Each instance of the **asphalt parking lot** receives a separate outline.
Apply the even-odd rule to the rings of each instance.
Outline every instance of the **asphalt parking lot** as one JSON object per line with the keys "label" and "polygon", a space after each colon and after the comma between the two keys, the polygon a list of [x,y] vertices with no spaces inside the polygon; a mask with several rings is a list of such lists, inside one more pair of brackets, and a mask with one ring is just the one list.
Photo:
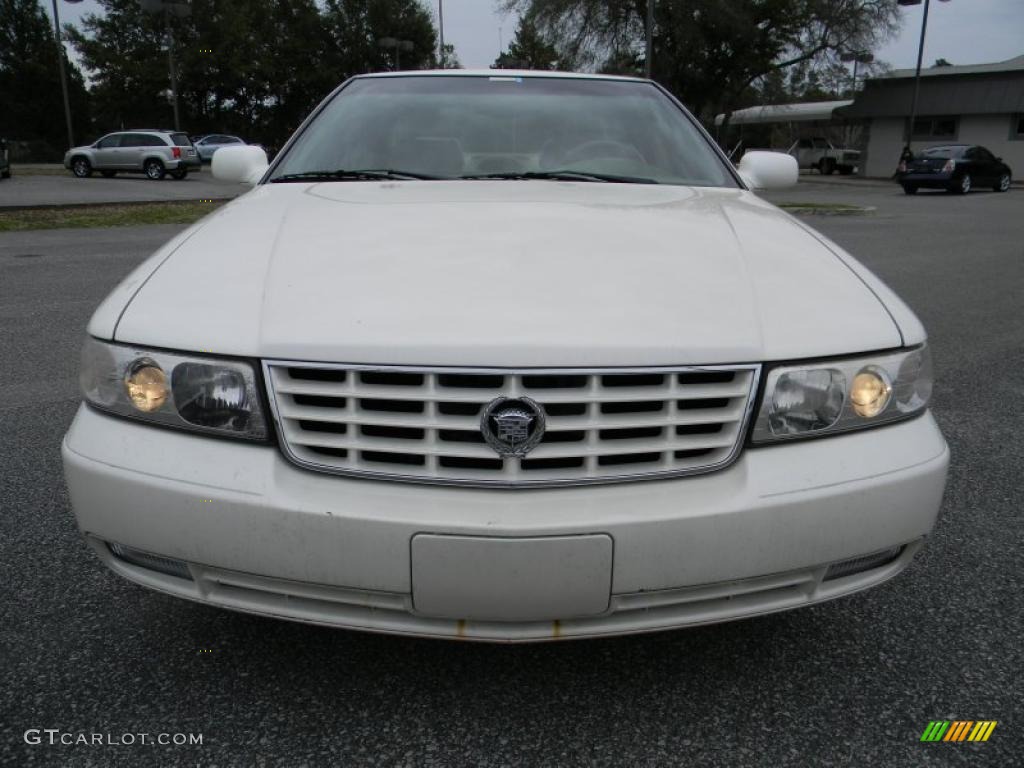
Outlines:
{"label": "asphalt parking lot", "polygon": [[12,178],[0,181],[0,208],[40,206],[93,204],[232,198],[245,191],[247,187],[214,180],[208,167],[192,172],[183,180],[174,180],[168,176],[159,181],[152,181],[140,174],[124,174],[108,179],[97,174],[85,179],[75,178],[70,171],[62,172],[56,167],[43,174],[22,173],[16,166]]}
{"label": "asphalt parking lot", "polygon": [[[176,226],[25,232],[0,235],[0,583],[5,584],[0,605],[0,765],[200,765],[205,766],[438,765],[980,766],[1002,768],[1024,765],[1024,411],[1024,192],[904,196],[896,186],[807,183],[771,196],[774,201],[852,203],[876,208],[866,216],[813,216],[803,219],[863,259],[918,312],[930,333],[938,380],[932,407],[953,451],[948,489],[935,535],[907,573],[869,592],[808,609],[722,625],[622,639],[505,647],[373,636],[250,617],[189,604],[136,587],[105,570],[77,537],[61,475],[59,442],[77,407],[77,355],[84,326],[96,303],[131,267],[180,228]],[[27,746],[22,735],[31,728],[90,733],[202,733],[202,746]],[[932,719],[998,720],[987,744],[920,743],[921,732]]]}

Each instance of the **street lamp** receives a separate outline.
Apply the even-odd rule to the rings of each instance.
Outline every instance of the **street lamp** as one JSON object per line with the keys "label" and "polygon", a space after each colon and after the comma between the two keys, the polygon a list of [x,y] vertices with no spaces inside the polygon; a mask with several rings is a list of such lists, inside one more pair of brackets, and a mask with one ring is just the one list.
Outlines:
{"label": "street lamp", "polygon": [[[926,32],[930,0],[897,0],[898,6],[916,6],[924,2],[924,8],[918,52],[912,101],[911,106],[910,121],[904,153],[909,153],[915,123],[920,81],[920,76]],[[938,0],[942,2],[949,2],[949,0]]]}
{"label": "street lamp", "polygon": [[395,65],[392,71],[401,69],[400,60],[400,55],[402,51],[410,52],[414,50],[414,42],[407,40],[400,40],[393,37],[386,37],[378,39],[378,45],[384,49],[395,49]]}
{"label": "street lamp", "polygon": [[868,64],[874,62],[874,57],[870,52],[863,51],[842,52],[839,57],[840,61],[846,63],[853,62],[853,85],[852,89],[854,97],[856,95],[857,85],[857,72],[859,64]]}

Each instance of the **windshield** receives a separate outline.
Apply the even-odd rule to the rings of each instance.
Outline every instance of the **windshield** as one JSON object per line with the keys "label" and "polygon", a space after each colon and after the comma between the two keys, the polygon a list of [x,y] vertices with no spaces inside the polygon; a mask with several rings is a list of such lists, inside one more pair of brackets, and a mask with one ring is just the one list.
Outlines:
{"label": "windshield", "polygon": [[925,149],[921,152],[921,156],[926,159],[933,158],[958,158],[962,156],[966,147],[962,146],[940,146]]}
{"label": "windshield", "polygon": [[332,181],[366,180],[353,171],[390,171],[408,177],[441,178],[551,176],[583,181],[621,181],[706,186],[738,186],[734,178],[689,117],[651,83],[595,79],[504,76],[407,76],[356,79],[343,89],[306,128],[271,175],[270,180],[301,174],[333,173]]}

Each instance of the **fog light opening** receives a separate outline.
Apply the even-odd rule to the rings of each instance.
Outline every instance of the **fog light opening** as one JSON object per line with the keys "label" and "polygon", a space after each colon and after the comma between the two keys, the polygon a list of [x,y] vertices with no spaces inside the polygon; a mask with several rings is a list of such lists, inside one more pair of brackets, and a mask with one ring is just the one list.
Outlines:
{"label": "fog light opening", "polygon": [[831,564],[825,574],[823,581],[828,581],[849,576],[884,566],[896,560],[905,548],[901,545],[886,550],[841,561]]}
{"label": "fog light opening", "polygon": [[155,571],[178,578],[192,581],[192,576],[185,562],[178,560],[149,554],[112,542],[107,542],[108,548],[117,559],[132,565],[149,570]]}

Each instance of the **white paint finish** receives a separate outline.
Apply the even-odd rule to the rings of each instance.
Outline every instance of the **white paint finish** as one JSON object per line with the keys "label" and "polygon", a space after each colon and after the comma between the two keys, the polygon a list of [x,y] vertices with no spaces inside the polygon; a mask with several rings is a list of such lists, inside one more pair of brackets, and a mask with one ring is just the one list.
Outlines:
{"label": "white paint finish", "polygon": [[129,273],[105,298],[94,312],[87,326],[88,334],[100,339],[109,340],[113,338],[117,324],[125,308],[147,280],[179,246],[195,234],[210,219],[205,219],[180,233],[162,246],[158,250]]}
{"label": "white paint finish", "polygon": [[223,146],[213,154],[211,162],[211,171],[215,179],[235,183],[255,185],[267,170],[269,164],[263,147],[251,145],[242,146]]}
{"label": "white paint finish", "polygon": [[453,535],[523,537],[605,533],[615,540],[612,592],[620,594],[753,577],[816,565],[880,550],[927,535],[934,524],[944,485],[949,453],[931,415],[875,430],[746,450],[730,469],[702,476],[668,481],[523,491],[501,491],[344,479],[302,470],[288,463],[274,447],[245,445],[141,425],[81,408],[66,438],[63,455],[71,499],[80,529],[135,548],[206,565],[310,583],[380,591],[410,593],[410,540],[423,532]]}
{"label": "white paint finish", "polygon": [[422,535],[412,537],[411,548],[412,597],[415,612],[428,617],[475,621],[534,621],[571,619],[603,613],[608,609],[611,593],[613,541],[607,534],[524,538]]}
{"label": "white paint finish", "polygon": [[852,272],[790,217],[747,191],[722,189],[535,181],[445,181],[437,182],[372,182],[263,185],[224,208],[152,276],[117,326],[118,341],[259,357],[381,364],[520,366],[608,366],[731,363],[852,353],[899,346],[901,336],[883,306]]}
{"label": "white paint finish", "polygon": [[798,183],[799,169],[796,159],[788,154],[779,152],[752,150],[745,153],[740,162],[738,169],[746,185],[752,189],[763,190],[790,187]]}

